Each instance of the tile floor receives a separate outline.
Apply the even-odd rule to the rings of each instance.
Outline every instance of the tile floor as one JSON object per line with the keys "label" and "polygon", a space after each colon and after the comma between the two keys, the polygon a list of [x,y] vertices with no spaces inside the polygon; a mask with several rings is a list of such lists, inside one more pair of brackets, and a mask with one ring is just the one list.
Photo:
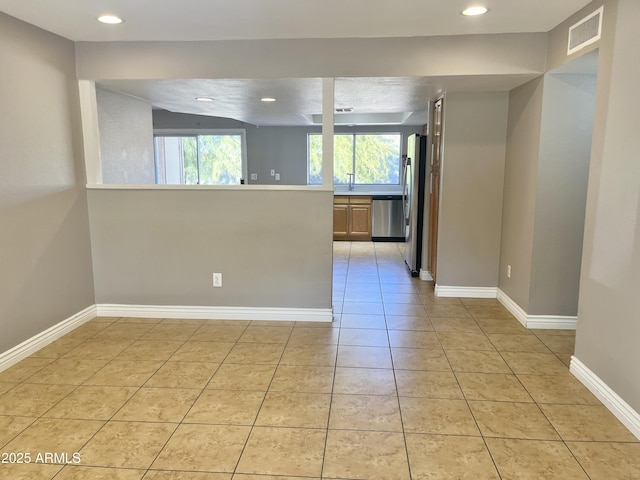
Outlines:
{"label": "tile floor", "polygon": [[[435,298],[431,284],[410,278],[403,267],[399,244],[335,243],[334,295],[336,316],[334,324],[205,321],[117,318],[97,318],[0,374],[0,461],[0,479],[231,480],[354,479],[505,480],[552,479],[631,480],[640,478],[640,443],[568,372],[575,336],[565,331],[527,331],[494,300]],[[59,458],[36,464],[37,453],[78,453],[78,465]],[[31,453],[31,464],[15,464],[16,455]]]}

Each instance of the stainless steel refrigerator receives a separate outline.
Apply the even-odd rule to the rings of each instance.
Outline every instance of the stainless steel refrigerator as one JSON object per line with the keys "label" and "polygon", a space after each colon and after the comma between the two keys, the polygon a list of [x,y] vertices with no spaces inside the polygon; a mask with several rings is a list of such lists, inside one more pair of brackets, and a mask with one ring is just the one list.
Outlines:
{"label": "stainless steel refrigerator", "polygon": [[403,159],[403,209],[405,228],[405,248],[404,259],[409,270],[414,277],[419,275],[422,261],[423,225],[424,218],[427,159],[427,136],[415,134],[407,138],[407,154]]}

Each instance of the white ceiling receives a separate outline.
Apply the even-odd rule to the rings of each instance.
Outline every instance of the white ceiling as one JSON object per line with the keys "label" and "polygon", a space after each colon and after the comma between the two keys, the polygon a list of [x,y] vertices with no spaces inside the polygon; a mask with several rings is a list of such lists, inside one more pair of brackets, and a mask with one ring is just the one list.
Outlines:
{"label": "white ceiling", "polygon": [[[147,100],[156,108],[177,112],[231,118],[255,125],[265,126],[270,125],[287,126],[321,124],[322,102],[322,81],[318,78],[293,79],[189,79],[167,80],[103,80],[98,83],[105,88]],[[430,78],[414,77],[336,78],[335,83],[335,108],[353,108],[353,114],[335,114],[335,124],[389,124],[422,125],[428,122],[427,102],[445,90],[449,92],[460,91],[507,91],[531,79],[533,75],[495,75],[491,76],[467,76]],[[263,103],[259,99],[266,96],[276,97],[277,103]],[[203,96],[212,98],[213,102],[201,102],[194,99]]]}
{"label": "white ceiling", "polygon": [[[74,41],[159,41],[313,38],[402,37],[488,33],[548,32],[591,0],[278,0],[8,0],[0,0],[0,10],[8,14]],[[491,10],[486,16],[471,18],[462,16],[460,12],[469,5],[483,3]],[[116,14],[126,21],[118,26],[102,25],[95,18],[104,13]]]}
{"label": "white ceiling", "polygon": [[[0,0],[0,11],[74,41],[175,41],[265,39],[402,37],[496,33],[548,32],[591,0],[259,0],[35,0]],[[157,108],[180,112],[232,118],[256,125],[307,125],[317,123],[321,108],[321,80],[310,79],[239,80],[188,79],[182,80],[115,80],[99,82],[106,88],[145,99]],[[336,78],[336,107],[353,107],[353,114],[336,114],[336,123],[371,124],[389,123],[424,124],[427,119],[427,101],[445,91],[507,91],[533,78],[528,75],[492,76],[475,77],[401,78]],[[487,15],[472,18],[461,15],[461,9],[480,2],[491,9]],[[116,14],[125,20],[121,25],[103,25],[95,19],[105,13]],[[258,101],[261,96],[275,96],[277,103],[265,104]],[[195,102],[197,96],[211,96],[215,100],[209,103]]]}

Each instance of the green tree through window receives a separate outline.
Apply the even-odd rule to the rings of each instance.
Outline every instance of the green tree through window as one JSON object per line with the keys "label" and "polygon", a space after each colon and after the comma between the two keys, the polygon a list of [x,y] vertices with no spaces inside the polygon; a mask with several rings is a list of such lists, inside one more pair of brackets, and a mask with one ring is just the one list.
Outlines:
{"label": "green tree through window", "polygon": [[[370,185],[398,185],[400,178],[400,147],[402,135],[398,133],[384,134],[334,134],[334,185],[345,185],[349,183],[348,174],[355,174],[354,183]],[[310,134],[308,139],[309,145],[309,185],[318,185],[322,183],[322,134]]]}
{"label": "green tree through window", "polygon": [[182,136],[168,135],[159,135],[155,137],[156,176],[158,183],[172,183],[192,185],[200,184],[209,185],[239,184],[243,174],[243,154],[242,149],[243,143],[241,134],[214,134],[210,135],[186,135]]}

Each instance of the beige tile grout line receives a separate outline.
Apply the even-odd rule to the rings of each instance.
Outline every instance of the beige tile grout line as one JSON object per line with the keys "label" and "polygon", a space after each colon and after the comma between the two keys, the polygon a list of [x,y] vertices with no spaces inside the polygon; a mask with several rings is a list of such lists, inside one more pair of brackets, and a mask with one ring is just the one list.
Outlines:
{"label": "beige tile grout line", "polygon": [[[340,315],[340,322],[337,328],[339,329],[335,356],[335,360],[333,372],[333,377],[330,396],[329,409],[325,433],[325,439],[323,451],[322,466],[321,464],[320,479],[324,478],[325,465],[327,456],[327,449],[329,437],[329,429],[333,404],[335,383],[338,359],[338,354],[340,346],[340,339],[342,332],[342,322],[343,308],[341,308]],[[351,259],[351,243],[349,246],[349,253],[347,265],[347,271],[346,275],[348,276],[349,266]],[[344,305],[344,295],[346,292],[347,280],[345,277],[345,283],[342,302]]]}
{"label": "beige tile grout line", "polygon": [[[289,335],[278,360],[278,362],[275,366],[274,372],[269,383],[266,388],[262,401],[259,408],[257,409],[256,414],[251,426],[243,447],[241,451],[232,473],[231,472],[232,477],[235,476],[238,467],[256,425],[255,424],[259,415],[261,410],[263,407],[272,384],[274,380],[283,355],[285,351],[295,327],[295,322],[294,325],[290,330]],[[236,340],[236,344],[238,343]]]}
{"label": "beige tile grout line", "polygon": [[[391,342],[389,336],[389,331],[388,324],[386,324],[386,311],[384,311],[385,321],[385,326],[387,334],[387,339],[389,343],[388,347],[390,352],[392,367],[394,374],[394,380],[396,383],[396,396],[398,403],[398,407],[400,415],[402,427],[402,431],[405,444],[405,450],[407,457],[407,463],[410,470],[411,467],[408,455],[408,450],[406,440],[406,433],[404,427],[404,421],[402,415],[402,411],[399,400],[400,394],[397,387],[397,380],[395,374],[395,367],[391,347]],[[324,469],[326,457],[326,452],[331,414],[331,410],[334,394],[333,390],[335,382],[335,376],[337,368],[337,357],[339,350],[339,343],[341,331],[341,321],[337,327],[339,330],[338,342],[336,350],[336,361],[334,367],[334,373],[331,394],[331,400],[329,408],[329,415],[327,419],[327,425],[325,429],[327,434],[325,438],[325,446],[323,456],[322,469],[322,473],[324,473]],[[158,456],[166,446],[166,444],[170,441],[178,427],[180,426],[195,404],[204,392],[211,381],[213,377],[230,353],[231,349],[220,363],[206,384],[202,389],[199,395],[195,399],[185,414],[177,425],[173,432],[169,437],[166,443],[162,447],[159,452],[151,463],[156,460]],[[249,433],[241,454],[238,459],[238,463],[236,464],[236,468],[245,449],[256,422],[257,418],[266,398],[266,396],[275,377],[275,372],[280,364],[285,349],[288,344],[295,327],[291,328],[287,341],[284,345],[283,353],[281,354],[277,364],[276,365],[276,369],[267,389],[260,407],[257,412]],[[50,408],[37,417],[35,419],[31,424],[23,429],[4,444],[6,445],[12,441],[37,420],[43,418],[46,413],[52,409],[80,387],[84,384],[80,384],[75,386],[68,394],[63,397]],[[112,420],[115,415],[127,404],[132,397],[140,391],[149,380],[148,378],[142,385],[138,387],[128,400],[107,420],[104,423],[96,432],[81,448],[83,448],[94,438],[97,433],[101,431],[108,422]],[[466,403],[470,411],[482,438],[495,466],[495,462],[487,445],[486,440],[480,429],[475,416],[469,405],[469,403],[464,392],[460,386],[458,379],[452,368],[453,375],[461,390]],[[51,363],[50,362],[31,374],[20,382],[16,384],[13,388],[18,385],[26,383],[27,380]],[[71,351],[97,335],[101,331],[99,331],[86,338],[82,339],[82,342],[70,350]],[[377,258],[377,252],[373,251],[376,259],[376,267],[378,275],[378,283],[380,286],[380,277],[379,266]],[[107,361],[105,365],[98,370],[99,371],[114,360],[117,360],[122,352],[113,358]],[[170,361],[171,355],[158,368],[156,372]],[[187,338],[183,341],[182,346],[196,333],[197,329]],[[569,450],[580,466],[584,471],[584,469],[571,450]],[[106,328],[110,325],[117,323],[119,319],[107,324]],[[512,368],[507,364],[507,365],[516,378],[518,378]],[[251,325],[250,321],[245,327],[242,333]],[[141,339],[144,335],[144,332],[135,340],[137,341]],[[238,344],[238,340],[242,334],[234,341],[234,346]],[[446,350],[443,349],[446,358],[450,365]],[[534,399],[534,403],[538,408],[541,411],[539,404]],[[424,303],[424,299],[421,300],[423,306],[428,309],[428,306]],[[566,443],[559,434],[559,436],[562,442],[566,447]],[[63,356],[52,359],[52,362],[61,358]],[[348,265],[351,261],[351,250],[350,252]],[[346,292],[347,282],[345,278],[345,284],[344,288]],[[498,353],[503,360],[502,352],[498,351]],[[54,477],[58,476],[62,469],[54,475]],[[528,392],[527,388],[518,380],[523,387]],[[144,470],[146,475],[150,468]],[[551,423],[546,416],[542,411],[544,417]],[[474,316],[472,314],[471,317],[477,322]],[[429,316],[427,310],[427,317],[431,321]],[[483,329],[483,335],[487,336]],[[413,286],[415,290],[415,283],[412,283]],[[342,303],[344,303],[344,294],[343,296]],[[384,296],[382,300],[384,307]],[[340,313],[340,317],[342,317],[342,310]],[[124,353],[131,345],[123,351]],[[90,379],[97,371],[89,377]],[[468,312],[467,306],[463,304],[467,310]],[[535,337],[540,338],[534,333]],[[115,467],[106,467],[110,469]],[[585,471],[585,475],[589,476]],[[556,356],[555,352],[551,351]],[[154,375],[152,374],[149,378],[150,378]],[[558,431],[553,427],[556,432]],[[437,331],[435,331],[437,337]],[[348,266],[347,271],[348,273]],[[235,467],[234,472],[235,474]]]}
{"label": "beige tile grout line", "polygon": [[[483,329],[483,334],[487,337],[496,350],[496,351],[518,382],[531,398],[538,410],[549,423],[560,439],[555,441],[563,444],[568,450],[588,479],[591,478],[582,465],[575,456],[553,424],[541,408],[538,402],[534,399],[532,395],[526,387],[521,381],[516,373],[503,356],[501,351],[496,348],[491,339]],[[487,444],[485,435],[482,432],[475,415],[469,404],[469,401],[464,391],[460,385],[455,371],[453,371],[454,376],[462,393],[465,400],[478,429],[492,461],[500,478],[502,477],[492,453]],[[463,302],[463,305],[467,311],[477,324],[477,319],[469,312],[467,307]],[[511,440],[511,437],[503,437],[506,439]],[[523,438],[518,440],[532,440]],[[448,358],[446,350],[442,349],[445,351],[445,355]],[[516,404],[521,402],[512,402]],[[503,438],[501,437],[494,437],[497,438]]]}
{"label": "beige tile grout line", "polygon": [[[181,346],[174,352],[156,369],[154,373],[147,378],[126,401],[113,414],[91,437],[79,450],[80,451],[88,445],[88,444],[109,422],[114,421],[113,419],[129,402],[148,382],[160,369],[168,363],[170,358],[183,346],[187,343],[190,338],[200,329],[198,328],[182,342]],[[150,463],[148,468],[143,469],[145,472],[142,477],[146,476],[151,466],[173,436],[181,424],[181,422],[178,422],[172,432],[167,439],[167,440],[160,449],[157,454]],[[133,344],[132,344],[115,357],[109,362],[107,364],[117,359],[117,357],[130,348]],[[135,340],[137,342],[145,335],[143,334]],[[171,422],[160,422],[163,423],[173,423]],[[219,365],[216,370],[217,371],[219,369]],[[162,321],[157,324],[159,325]],[[63,468],[59,473],[62,472]]]}
{"label": "beige tile grout line", "polygon": [[[195,404],[204,393],[207,387],[211,382],[211,381],[233,349],[233,346],[227,353],[204,386],[180,421],[176,426],[176,427],[150,463],[143,476],[144,479],[150,471],[153,464],[155,462],[171,440],[180,426],[181,426]],[[234,347],[237,345],[239,338],[244,334],[251,323],[249,321],[238,337],[234,342]],[[186,343],[200,329],[196,329],[192,334],[185,342]],[[171,357],[168,358],[163,365],[167,363]],[[145,383],[147,383],[151,376]]]}
{"label": "beige tile grout line", "polygon": [[[4,444],[5,446],[14,440],[37,421],[43,419],[46,414],[58,405],[74,392],[78,390],[84,383],[72,386],[75,387],[48,409],[35,418],[34,422],[14,436],[13,438]],[[119,322],[124,317],[120,317],[113,322],[105,322],[106,326],[104,328],[85,338],[77,345],[64,354],[54,359],[53,361],[59,360],[69,353],[97,335],[103,330]],[[78,450],[79,453],[104,427],[120,409],[118,409],[108,420],[99,419],[95,421],[103,421],[102,425]],[[97,371],[87,378],[87,380],[118,357],[122,352],[121,352],[113,358],[109,360]],[[23,384],[42,369],[40,369],[19,383],[18,385]],[[65,465],[63,465],[61,469],[52,477],[52,479],[58,476],[64,469]],[[68,385],[66,384],[41,384],[44,385]],[[137,341],[145,334],[140,334],[141,335],[134,340]],[[142,387],[141,385],[132,396]],[[127,350],[131,345],[128,346],[123,352]],[[53,362],[50,363],[42,367],[43,368]],[[83,421],[87,419],[79,419]],[[125,404],[129,401],[127,400]]]}
{"label": "beige tile grout line", "polygon": [[[397,381],[395,365],[391,343],[391,339],[389,335],[389,329],[388,327],[386,310],[384,310],[386,331],[389,345],[389,351],[396,390],[396,396],[402,431],[402,435],[404,444],[406,460],[409,474],[409,479],[413,477],[411,470],[411,465],[408,448],[407,437],[405,427],[405,423],[400,400],[400,394]],[[382,299],[384,309],[384,295]],[[377,254],[376,256],[376,266],[377,264]]]}
{"label": "beige tile grout line", "polygon": [[[118,421],[113,419],[129,402],[147,383],[159,370],[169,362],[171,357],[176,353],[174,352],[165,360],[162,363],[148,379],[143,382],[125,402],[113,413],[109,419],[105,420],[103,424],[82,446],[78,451],[80,451],[87,446],[90,441],[94,439],[97,434],[111,421]],[[152,464],[166,446],[182,423],[186,415],[186,414],[180,422],[176,423],[176,426],[171,434],[151,462],[148,468],[138,469],[145,471],[144,476],[148,473]],[[131,347],[135,342],[140,341],[147,331],[136,338],[136,340],[124,350],[110,360],[100,369],[91,376],[89,378],[98,373],[103,368],[112,362],[117,360],[119,356]],[[80,384],[53,406],[41,415],[45,414],[61,402],[74,391],[84,384]],[[198,328],[184,340],[176,352],[189,341],[189,339],[200,329]],[[192,404],[188,411],[193,407],[193,405],[202,394],[206,386],[205,386]],[[220,363],[212,375],[213,377],[223,363],[221,361]],[[117,467],[104,467],[88,466],[86,467],[105,468],[119,468]],[[51,478],[57,477],[64,469],[63,468]],[[100,332],[96,332],[93,336],[86,338],[83,342],[95,336]],[[133,422],[136,423],[156,423],[154,422]],[[113,325],[119,322],[117,320],[109,325]],[[161,388],[176,388],[174,387],[158,387]],[[251,324],[247,324],[243,331]],[[172,422],[159,422],[162,423],[174,423]],[[212,379],[208,379],[207,386],[210,381]],[[160,322],[155,325],[162,324]],[[199,326],[205,325],[203,324]]]}
{"label": "beige tile grout line", "polygon": [[[451,364],[446,349],[443,348],[444,354],[452,370],[452,373],[461,392],[467,407],[473,419],[480,436],[497,474],[499,479],[503,479],[502,475],[487,443],[486,438],[483,434],[479,424],[474,414],[464,390],[460,384],[458,377]],[[464,308],[474,321],[477,324],[475,317],[469,312],[467,306],[462,302],[461,302]],[[490,342],[490,340],[483,329],[483,334]],[[511,371],[511,367],[507,364],[508,367]],[[438,338],[440,342],[439,336]]]}

